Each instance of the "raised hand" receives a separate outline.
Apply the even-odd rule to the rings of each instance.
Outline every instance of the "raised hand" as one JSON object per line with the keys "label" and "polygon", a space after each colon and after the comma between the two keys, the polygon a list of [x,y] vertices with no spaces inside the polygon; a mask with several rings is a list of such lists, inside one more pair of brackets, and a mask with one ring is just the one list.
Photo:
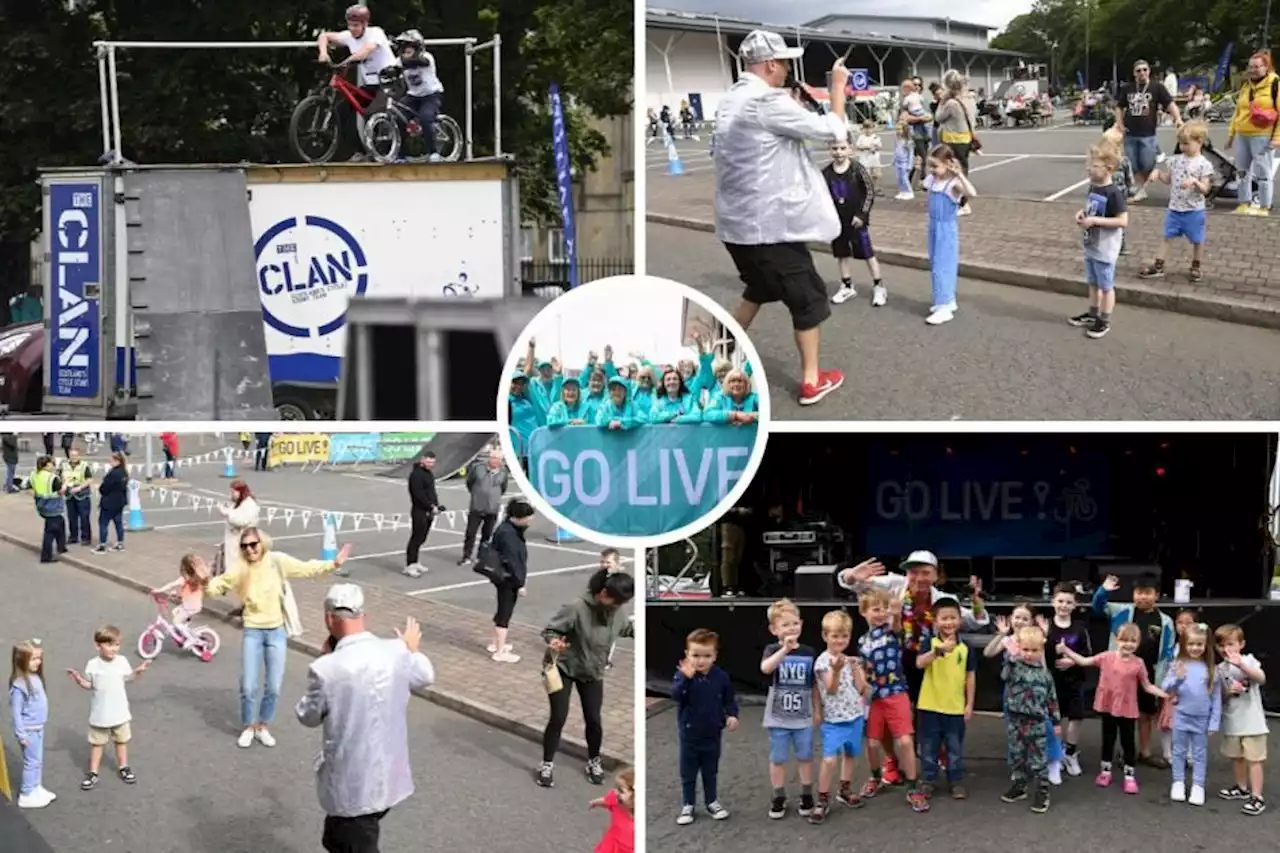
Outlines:
{"label": "raised hand", "polygon": [[851,568],[842,571],[842,579],[846,584],[864,583],[875,577],[885,574],[887,568],[875,558],[870,558]]}
{"label": "raised hand", "polygon": [[1049,624],[1047,618],[1043,615],[1037,615],[1035,618],[1035,625],[1047,636],[1049,632]]}
{"label": "raised hand", "polygon": [[996,616],[995,620],[996,628],[999,633],[1007,635],[1011,633],[1011,624],[1007,615],[1001,614]]}
{"label": "raised hand", "polygon": [[692,678],[695,673],[695,668],[693,662],[687,656],[682,658],[678,665],[678,668],[681,674],[687,679]]}
{"label": "raised hand", "polygon": [[981,599],[983,596],[983,588],[981,578],[976,575],[970,575],[969,580],[969,584],[972,598],[977,599]]}
{"label": "raised hand", "polygon": [[612,361],[613,357],[613,349],[611,345],[606,345],[604,348],[604,356],[606,361]]}
{"label": "raised hand", "polygon": [[1114,575],[1107,575],[1102,584],[1104,590],[1108,592],[1113,592],[1119,589],[1121,584],[1119,578]]}

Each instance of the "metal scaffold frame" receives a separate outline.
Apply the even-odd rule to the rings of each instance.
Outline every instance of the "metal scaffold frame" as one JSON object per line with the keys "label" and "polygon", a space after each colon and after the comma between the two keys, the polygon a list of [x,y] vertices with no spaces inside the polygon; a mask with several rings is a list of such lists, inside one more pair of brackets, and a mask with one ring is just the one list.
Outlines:
{"label": "metal scaffold frame", "polygon": [[[317,41],[307,41],[244,42],[95,41],[94,46],[97,52],[102,120],[103,152],[111,152],[111,163],[123,163],[123,135],[120,117],[119,77],[116,62],[117,50],[235,50],[258,49],[317,49]],[[489,49],[493,58],[494,157],[503,157],[501,114],[501,36],[495,34],[489,41],[481,42],[477,38],[426,39],[427,46],[460,46],[464,48],[465,62],[465,156],[468,161],[474,159],[473,134],[473,73],[474,55]]]}

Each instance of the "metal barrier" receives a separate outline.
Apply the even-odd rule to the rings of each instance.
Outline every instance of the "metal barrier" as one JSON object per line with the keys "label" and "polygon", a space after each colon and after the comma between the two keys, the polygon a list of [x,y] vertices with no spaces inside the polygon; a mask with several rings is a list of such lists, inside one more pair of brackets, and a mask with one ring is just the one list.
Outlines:
{"label": "metal barrier", "polygon": [[[317,40],[307,41],[251,42],[175,42],[99,41],[93,42],[97,52],[103,132],[103,152],[112,152],[112,164],[123,163],[122,136],[116,55],[117,50],[157,49],[176,50],[317,49]],[[493,58],[494,109],[494,157],[502,157],[501,118],[501,36],[496,34],[491,40],[481,43],[477,38],[429,39],[423,41],[427,46],[463,46],[465,58],[465,148],[467,161],[474,159],[473,142],[473,55],[484,50],[491,50]]]}

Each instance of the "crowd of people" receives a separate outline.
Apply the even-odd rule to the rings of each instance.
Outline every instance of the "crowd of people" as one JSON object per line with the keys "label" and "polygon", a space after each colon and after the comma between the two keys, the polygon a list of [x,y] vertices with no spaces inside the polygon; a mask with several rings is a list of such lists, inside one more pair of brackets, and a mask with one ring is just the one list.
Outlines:
{"label": "crowd of people", "polygon": [[632,362],[621,366],[615,364],[612,346],[603,347],[603,362],[594,351],[578,376],[567,375],[558,358],[538,357],[535,338],[530,339],[527,353],[511,379],[508,398],[510,427],[520,457],[526,458],[529,438],[536,429],[587,425],[609,430],[626,430],[656,424],[694,424],[741,425],[757,423],[760,403],[752,387],[751,363],[737,369],[729,359],[716,357],[708,341],[697,338],[697,358],[684,358],[673,364],[657,364],[646,359],[642,353],[631,353]]}
{"label": "crowd of people", "polygon": [[[318,794],[326,815],[323,839],[326,851],[376,851],[379,820],[413,793],[404,715],[409,691],[432,684],[435,670],[418,650],[422,635],[412,618],[396,640],[379,640],[364,628],[363,592],[355,584],[337,583],[325,599],[325,622],[329,632],[322,657],[311,667],[307,690],[295,711],[302,725],[326,728],[325,748],[318,774]],[[208,598],[235,593],[242,605],[234,614],[243,630],[239,686],[239,748],[277,745],[271,730],[284,685],[288,639],[301,634],[302,624],[288,580],[342,573],[351,545],[343,545],[332,560],[302,561],[275,550],[267,533],[258,527],[261,508],[247,483],[237,479],[229,485],[229,499],[218,508],[225,521],[224,540],[210,560],[193,553],[182,556],[176,579],[151,593],[174,602],[171,618],[184,650],[197,651],[201,639],[191,627]],[[585,774],[592,784],[604,784],[602,759],[604,679],[618,638],[634,636],[634,617],[621,618],[618,611],[634,597],[634,580],[622,570],[618,550],[607,548],[581,596],[560,609],[543,630],[543,678],[548,690],[549,718],[543,735],[543,755],[533,777],[540,787],[554,786],[554,760],[575,690],[581,700],[588,752]],[[499,451],[467,472],[473,502],[484,501],[463,556],[480,533],[479,557],[502,572],[490,576],[498,592],[494,642],[488,650],[496,662],[518,662],[507,639],[507,624],[528,580],[525,532],[535,513],[525,500],[511,500],[500,523],[495,525],[506,476]],[[125,685],[146,672],[149,662],[133,668],[121,652],[123,632],[108,624],[94,634],[98,655],[81,671],[68,671],[71,678],[93,694],[89,727],[90,759],[80,788],[88,792],[97,786],[104,747],[114,745],[117,776],[129,785],[138,779],[127,758],[133,732]],[[15,646],[9,696],[15,734],[25,757],[18,803],[23,808],[45,808],[57,798],[43,787],[43,731],[50,717],[38,640]],[[601,850],[631,850],[635,776],[623,769],[612,792],[590,804],[610,810],[612,822]],[[431,474],[435,456],[429,452],[422,456],[409,481],[412,500],[426,499],[427,531],[433,514],[441,510]],[[55,499],[65,502],[78,484],[75,471],[84,464],[74,447],[63,464],[71,468]],[[38,507],[51,500],[45,480],[57,478],[52,461],[44,461],[34,480]],[[50,528],[62,529],[65,510],[47,507]],[[128,477],[121,453],[114,469]],[[415,519],[411,541],[424,532]]]}
{"label": "crowd of people", "polygon": [[[1255,656],[1246,653],[1243,628],[1231,623],[1212,629],[1185,609],[1172,618],[1158,609],[1158,583],[1151,576],[1136,579],[1131,605],[1110,602],[1120,582],[1109,575],[1094,593],[1088,610],[1109,625],[1110,649],[1094,653],[1086,622],[1077,618],[1076,586],[1064,582],[1053,591],[1051,614],[1037,615],[1028,604],[995,619],[997,633],[981,652],[959,636],[991,624],[975,579],[971,608],[936,589],[937,558],[917,551],[904,564],[906,575],[890,575],[873,559],[841,572],[838,582],[855,592],[867,632],[855,640],[851,615],[841,609],[824,615],[821,652],[801,642],[801,611],[789,600],[776,601],[767,612],[769,631],[777,639],[762,652],[761,672],[771,677],[763,722],[769,733],[770,818],[783,819],[789,812],[786,782],[792,758],[800,781],[799,814],[816,824],[827,819],[834,799],[854,808],[904,782],[912,810],[927,811],[944,773],[951,798],[966,800],[964,734],[973,711],[979,656],[1000,658],[1010,788],[1000,798],[1008,804],[1027,800],[1036,814],[1049,810],[1051,788],[1083,773],[1078,736],[1086,714],[1085,669],[1100,671],[1092,706],[1101,723],[1102,744],[1094,786],[1108,789],[1118,777],[1124,794],[1138,795],[1137,764],[1171,770],[1169,800],[1201,807],[1206,801],[1209,736],[1219,734],[1221,754],[1232,761],[1233,779],[1216,793],[1221,800],[1240,802],[1244,815],[1264,812],[1263,772],[1269,731],[1260,694],[1267,677]],[[739,711],[727,673],[715,665],[719,639],[712,631],[692,631],[672,684],[680,724],[681,826],[695,820],[697,782],[701,778],[707,811],[714,820],[729,817],[716,786],[722,735],[739,727]],[[855,761],[866,751],[870,773],[865,784],[855,789]],[[821,728],[821,756],[814,748],[814,727]],[[1121,762],[1114,761],[1119,739]]]}

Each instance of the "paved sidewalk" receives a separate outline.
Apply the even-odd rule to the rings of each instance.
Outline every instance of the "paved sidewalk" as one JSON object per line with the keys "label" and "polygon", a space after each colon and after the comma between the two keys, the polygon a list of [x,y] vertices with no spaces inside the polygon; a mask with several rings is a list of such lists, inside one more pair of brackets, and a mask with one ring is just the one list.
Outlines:
{"label": "paved sidewalk", "polygon": [[[518,664],[502,665],[492,662],[484,648],[491,640],[492,622],[481,613],[395,593],[373,584],[361,584],[366,597],[369,630],[388,637],[412,615],[423,627],[422,651],[432,660],[437,673],[437,686],[422,692],[424,698],[490,725],[540,743],[549,705],[540,678],[542,640],[534,628],[513,623],[508,637],[522,657]],[[204,542],[196,538],[151,531],[126,535],[128,552],[98,555],[81,546],[74,546],[61,562],[145,592],[174,579],[181,554],[208,549]],[[603,718],[604,736],[603,758],[609,766],[634,762],[634,653],[619,646],[608,676]],[[0,539],[38,552],[43,526],[27,493],[0,497]],[[291,581],[307,633],[290,643],[299,650],[317,656],[326,638],[322,620],[323,597],[333,578]],[[573,702],[560,750],[580,758],[587,755],[580,706]],[[223,620],[238,603],[233,596],[206,601],[206,613]],[[352,563],[351,582],[361,583],[359,563]],[[531,747],[531,767],[537,760]]]}
{"label": "paved sidewalk", "polygon": [[[1149,262],[1162,242],[1164,208],[1148,205],[1132,205],[1127,239],[1129,254],[1118,261],[1117,290],[1121,302],[1271,328],[1280,328],[1280,267],[1271,258],[1270,249],[1280,236],[1280,221],[1222,213],[1209,214],[1204,279],[1196,285],[1188,281],[1189,247],[1182,245],[1166,261],[1171,273],[1164,280],[1146,281],[1137,278],[1141,266]],[[1054,203],[1019,199],[983,197],[973,200],[973,215],[961,220],[961,275],[1007,284],[1077,294],[1084,292],[1081,238],[1072,216],[1081,203],[1078,193]],[[880,198],[873,207],[871,233],[879,257],[886,263],[927,268],[925,199],[920,193],[912,203]],[[713,175],[701,172],[674,179],[649,181],[647,205],[649,221],[713,231]],[[655,243],[650,251],[660,254],[662,247]]]}

